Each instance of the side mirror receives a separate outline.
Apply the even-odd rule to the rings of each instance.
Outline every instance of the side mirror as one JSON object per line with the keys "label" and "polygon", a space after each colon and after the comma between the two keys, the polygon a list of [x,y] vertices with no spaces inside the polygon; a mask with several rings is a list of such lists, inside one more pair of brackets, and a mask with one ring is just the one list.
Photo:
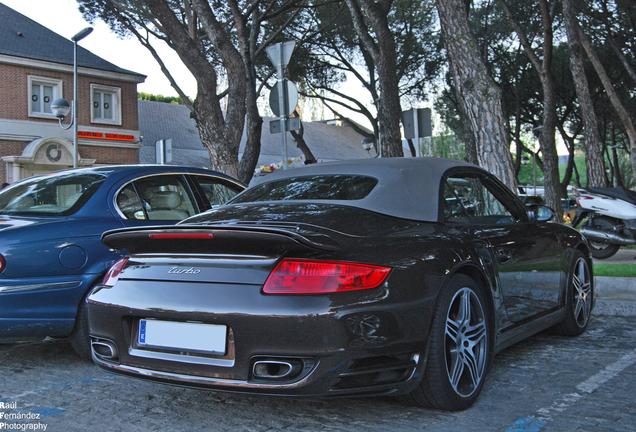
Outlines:
{"label": "side mirror", "polygon": [[551,208],[541,205],[531,205],[527,207],[528,217],[530,221],[539,222],[545,222],[551,220],[553,216],[553,212]]}

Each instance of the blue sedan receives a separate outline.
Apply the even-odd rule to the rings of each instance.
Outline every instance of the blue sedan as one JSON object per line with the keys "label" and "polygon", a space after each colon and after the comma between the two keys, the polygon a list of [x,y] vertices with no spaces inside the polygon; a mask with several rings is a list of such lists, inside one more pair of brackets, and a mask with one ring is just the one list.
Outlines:
{"label": "blue sedan", "polygon": [[80,356],[91,359],[84,298],[92,287],[100,281],[108,270],[125,252],[112,250],[100,243],[102,233],[115,228],[171,224],[224,203],[245,188],[244,184],[228,176],[210,170],[170,166],[129,165],[73,169],[29,178],[0,191],[0,339],[13,340],[29,337],[69,337],[71,343]]}

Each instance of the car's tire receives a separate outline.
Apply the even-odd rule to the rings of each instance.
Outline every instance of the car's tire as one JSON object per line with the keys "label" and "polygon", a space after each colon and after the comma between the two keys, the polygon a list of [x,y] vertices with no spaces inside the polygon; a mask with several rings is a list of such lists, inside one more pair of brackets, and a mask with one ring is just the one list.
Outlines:
{"label": "car's tire", "polygon": [[[605,242],[588,240],[591,250],[592,256],[597,259],[606,259],[612,257],[618,252],[620,245],[612,244]],[[615,221],[609,218],[604,217],[596,217],[591,221],[592,227],[596,227],[601,229],[605,229],[613,231],[615,226],[617,225]]]}
{"label": "car's tire", "polygon": [[69,336],[69,342],[78,355],[83,359],[88,361],[92,360],[91,347],[89,333],[85,297],[80,303],[75,321],[75,325]]}
{"label": "car's tire", "polygon": [[418,388],[404,398],[415,405],[453,411],[466,409],[475,402],[483,386],[492,351],[492,341],[491,322],[489,318],[489,309],[483,291],[475,281],[464,275],[455,275],[449,281],[441,293],[435,312],[430,334],[428,353],[423,379]]}
{"label": "car's tire", "polygon": [[590,264],[588,259],[581,251],[576,250],[573,255],[565,295],[565,316],[563,321],[555,326],[555,330],[560,334],[571,336],[576,336],[582,334],[586,329],[590,318],[594,300],[593,277]]}

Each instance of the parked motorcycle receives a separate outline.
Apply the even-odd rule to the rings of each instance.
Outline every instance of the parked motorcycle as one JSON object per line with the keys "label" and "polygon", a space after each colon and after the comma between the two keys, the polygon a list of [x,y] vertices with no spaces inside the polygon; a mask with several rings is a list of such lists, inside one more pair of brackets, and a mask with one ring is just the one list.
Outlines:
{"label": "parked motorcycle", "polygon": [[593,258],[605,259],[615,255],[621,246],[636,244],[636,192],[620,187],[612,188],[596,188],[576,189],[575,197],[581,210],[572,221],[572,226],[576,227],[585,217],[589,217],[581,228],[581,232],[587,239],[590,245]]}

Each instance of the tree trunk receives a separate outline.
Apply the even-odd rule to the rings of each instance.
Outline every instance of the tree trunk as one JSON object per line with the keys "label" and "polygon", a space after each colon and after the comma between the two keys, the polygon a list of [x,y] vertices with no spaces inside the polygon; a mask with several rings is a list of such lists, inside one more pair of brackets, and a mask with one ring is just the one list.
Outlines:
{"label": "tree trunk", "polygon": [[218,171],[229,175],[238,178],[238,145],[240,141],[229,139],[222,133],[223,117],[222,112],[219,119],[217,111],[214,107],[214,103],[217,99],[216,92],[211,94],[202,92],[200,84],[198,92],[195,102],[195,106],[197,125],[202,143],[209,153],[210,157],[210,169]]}
{"label": "tree trunk", "polygon": [[[290,132],[292,136],[296,142],[297,148],[301,150],[301,151],[305,157],[306,164],[316,163],[317,161],[304,139],[304,128],[302,120],[300,123],[300,131],[291,130]],[[298,112],[296,110],[295,115],[298,116]]]}
{"label": "tree trunk", "polygon": [[505,0],[498,0],[511,26],[515,31],[529,59],[540,77],[543,93],[543,123],[539,139],[541,152],[543,156],[544,190],[546,204],[554,210],[556,221],[562,221],[563,209],[561,201],[560,178],[558,164],[558,155],[556,149],[555,133],[556,129],[556,90],[552,67],[553,38],[551,14],[546,0],[540,0],[539,4],[541,12],[543,36],[543,60],[539,59],[525,33],[513,15]]}
{"label": "tree trunk", "polygon": [[583,62],[583,49],[579,40],[577,28],[579,27],[573,7],[572,0],[562,0],[566,31],[568,39],[570,58],[570,68],[574,82],[584,127],[584,146],[586,158],[586,169],[588,182],[591,187],[607,187],[607,181],[603,156],[600,147],[601,140],[598,129],[598,123],[591,96]]}
{"label": "tree trunk", "polygon": [[572,137],[568,136],[565,130],[563,121],[560,121],[557,126],[560,134],[565,143],[568,149],[568,163],[565,171],[563,180],[561,183],[561,192],[563,197],[567,196],[567,187],[571,181],[575,166],[575,138],[580,132],[582,125],[580,125],[574,133]]}
{"label": "tree trunk", "polygon": [[636,177],[636,130],[629,114],[621,102],[613,87],[612,83],[603,66],[593,48],[590,40],[580,27],[578,33],[579,39],[588,56],[594,67],[613,106],[617,112],[626,130],[629,141],[632,169],[635,179]]}
{"label": "tree trunk", "polygon": [[477,148],[476,135],[472,129],[470,119],[465,110],[465,106],[461,102],[461,97],[458,86],[455,84],[455,92],[459,107],[459,111],[462,121],[462,125],[466,157],[466,161],[479,166],[479,158]]}
{"label": "tree trunk", "polygon": [[236,1],[229,1],[237,31],[238,43],[245,70],[245,98],[246,118],[245,131],[246,141],[243,154],[239,164],[238,178],[248,185],[251,180],[260,155],[262,127],[263,120],[260,115],[257,103],[258,97],[254,59],[257,48],[257,42],[261,27],[261,23],[258,17],[254,19],[251,26],[246,25],[247,19],[241,14],[241,10]]}
{"label": "tree trunk", "polygon": [[263,120],[258,111],[256,89],[252,87],[253,82],[248,84],[246,95],[246,108],[247,112],[246,121],[246,141],[244,151],[239,164],[239,179],[248,185],[251,180],[260,155],[261,147],[262,128]]}
{"label": "tree trunk", "polygon": [[[391,8],[392,0],[345,0],[351,13],[353,25],[364,47],[371,55],[376,66],[380,91],[380,96],[375,102],[378,112],[379,133],[382,157],[400,157],[404,156],[402,145],[400,125],[401,119],[401,109],[397,74],[396,69],[397,56],[394,38],[389,28],[387,17]],[[372,37],[364,19],[365,15],[375,35],[375,41]]]}
{"label": "tree trunk", "polygon": [[[543,113],[544,117],[543,128],[541,129],[540,142],[541,151],[543,155],[544,183],[545,202],[555,213],[556,221],[562,221],[563,209],[561,200],[562,196],[560,186],[560,179],[558,163],[558,155],[556,149],[555,130],[556,132],[556,91],[552,77],[544,86],[544,109]],[[550,70],[549,75],[553,76]]]}
{"label": "tree trunk", "polygon": [[224,117],[217,92],[217,76],[215,70],[199,47],[191,37],[186,26],[181,23],[165,0],[144,0],[156,20],[160,22],[163,30],[181,59],[197,80],[197,97],[193,106],[193,116],[197,124],[202,142],[210,154],[210,168],[238,178],[238,153],[245,117],[245,77],[244,66],[240,56],[210,10],[208,3],[203,0],[193,0],[192,5],[223,62],[228,74],[237,79],[229,80],[228,99],[228,109]]}
{"label": "tree trunk", "polygon": [[523,144],[521,140],[521,108],[520,81],[518,77],[515,78],[516,83],[515,88],[515,124],[514,139],[516,147],[516,158],[514,164],[514,172],[517,177],[521,169],[523,153]]}
{"label": "tree trunk", "polygon": [[[408,138],[407,141],[412,158],[413,157],[417,157],[417,152],[414,144],[412,139]],[[418,146],[420,145],[418,142]]]}
{"label": "tree trunk", "polygon": [[436,0],[442,33],[454,80],[456,85],[459,102],[462,106],[468,121],[468,127],[464,127],[465,132],[474,133],[479,165],[490,171],[512,190],[516,192],[516,179],[514,174],[508,135],[506,131],[501,99],[501,91],[488,73],[479,52],[468,23],[468,18],[463,0]]}

